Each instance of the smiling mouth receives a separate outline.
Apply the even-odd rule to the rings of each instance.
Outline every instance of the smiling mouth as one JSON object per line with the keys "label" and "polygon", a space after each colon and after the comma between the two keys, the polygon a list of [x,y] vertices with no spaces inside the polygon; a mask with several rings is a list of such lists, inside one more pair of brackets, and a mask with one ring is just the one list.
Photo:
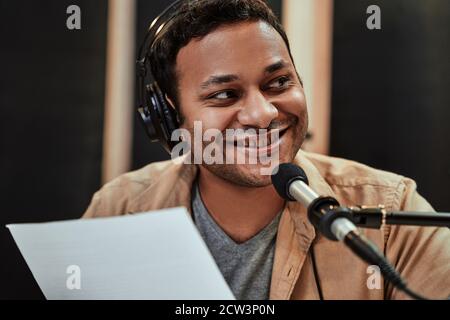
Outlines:
{"label": "smiling mouth", "polygon": [[249,135],[241,137],[231,141],[227,141],[227,144],[233,144],[236,148],[257,149],[269,147],[273,144],[278,143],[285,134],[290,128],[291,126],[280,129],[275,129],[270,131],[265,134],[255,135]]}

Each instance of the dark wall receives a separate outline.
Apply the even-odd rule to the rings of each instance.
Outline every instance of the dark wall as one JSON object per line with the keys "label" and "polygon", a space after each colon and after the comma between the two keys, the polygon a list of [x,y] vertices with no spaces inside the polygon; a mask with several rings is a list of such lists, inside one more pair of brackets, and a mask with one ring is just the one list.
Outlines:
{"label": "dark wall", "polygon": [[[450,179],[450,128],[448,124],[450,117],[450,93],[449,89],[450,55],[450,2],[446,0],[354,0],[350,1],[335,1],[332,113],[331,154],[352,159],[413,178],[418,182],[419,190],[437,210],[450,211],[449,183]],[[382,30],[371,31],[366,28],[366,9],[372,3],[381,7]]]}
{"label": "dark wall", "polygon": [[[1,41],[0,58],[0,190],[2,209],[0,217],[0,298],[39,298],[43,297],[4,224],[10,223],[47,221],[78,218],[88,205],[93,192],[99,188],[102,144],[107,0],[78,0],[74,1],[58,0],[44,1],[22,0],[0,0],[0,37]],[[66,27],[66,8],[73,3],[81,7],[82,29],[78,31],[69,31]]]}
{"label": "dark wall", "polygon": [[267,2],[270,6],[274,12],[279,18],[281,21],[282,19],[282,0],[267,0]]}

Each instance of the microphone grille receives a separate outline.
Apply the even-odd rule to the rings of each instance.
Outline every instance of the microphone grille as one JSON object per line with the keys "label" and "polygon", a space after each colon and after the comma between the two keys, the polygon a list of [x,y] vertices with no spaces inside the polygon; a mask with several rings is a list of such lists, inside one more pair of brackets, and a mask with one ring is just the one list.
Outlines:
{"label": "microphone grille", "polygon": [[305,184],[309,184],[307,177],[303,169],[298,166],[291,163],[283,163],[278,166],[277,170],[273,172],[277,172],[271,176],[272,182],[276,190],[281,197],[286,200],[291,201],[296,201],[289,193],[289,187],[292,182],[296,180],[302,180]]}

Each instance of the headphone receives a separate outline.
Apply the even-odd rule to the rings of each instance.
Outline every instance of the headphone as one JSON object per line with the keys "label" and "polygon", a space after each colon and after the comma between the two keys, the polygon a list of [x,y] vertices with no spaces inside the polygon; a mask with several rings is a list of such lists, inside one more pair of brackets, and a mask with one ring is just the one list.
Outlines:
{"label": "headphone", "polygon": [[[155,40],[167,24],[170,21],[176,16],[182,0],[177,0],[168,7],[158,16],[153,21],[150,25],[139,51],[137,62],[137,71],[139,96],[138,94],[139,103],[137,111],[139,120],[143,125],[146,132],[152,142],[160,142],[169,153],[178,141],[171,141],[172,132],[178,128],[180,124],[177,111],[170,105],[166,98],[166,94],[162,92],[154,76],[151,71],[149,60]],[[150,83],[146,83],[148,78],[151,78]]]}

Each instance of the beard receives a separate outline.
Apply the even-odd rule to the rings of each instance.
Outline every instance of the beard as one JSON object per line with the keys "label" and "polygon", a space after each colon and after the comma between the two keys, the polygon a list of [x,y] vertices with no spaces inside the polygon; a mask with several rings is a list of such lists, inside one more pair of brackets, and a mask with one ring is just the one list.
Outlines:
{"label": "beard", "polygon": [[[265,187],[271,184],[271,174],[261,174],[261,169],[265,169],[270,172],[281,163],[291,163],[305,140],[308,126],[308,117],[306,112],[299,117],[293,116],[282,123],[289,123],[289,128],[279,139],[283,139],[280,144],[278,152],[273,162],[271,161],[270,165],[258,163],[254,164],[210,164],[202,163],[201,166],[216,176],[230,183],[244,187],[258,188],[259,187]],[[269,126],[269,129],[278,129],[282,124],[275,122]]]}

